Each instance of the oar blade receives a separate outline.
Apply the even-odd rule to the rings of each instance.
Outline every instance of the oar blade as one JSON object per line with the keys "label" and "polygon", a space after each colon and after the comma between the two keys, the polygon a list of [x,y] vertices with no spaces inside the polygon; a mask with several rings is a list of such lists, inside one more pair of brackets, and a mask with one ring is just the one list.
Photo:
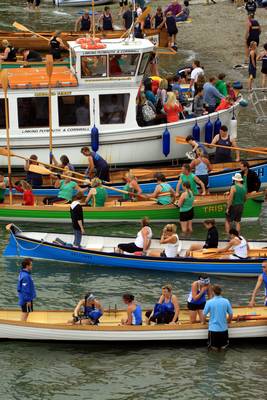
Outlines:
{"label": "oar blade", "polygon": [[4,92],[7,92],[8,88],[8,84],[9,84],[8,80],[8,76],[7,69],[3,69],[1,72],[1,84]]}
{"label": "oar blade", "polygon": [[14,27],[18,30],[22,31],[29,32],[29,29],[27,28],[23,25],[15,21],[12,25]]}
{"label": "oar blade", "polygon": [[43,166],[39,165],[31,164],[29,166],[29,171],[32,172],[37,173],[43,175],[49,175],[53,174],[53,172]]}
{"label": "oar blade", "polygon": [[53,71],[53,59],[52,55],[48,54],[47,56],[46,54],[46,71],[49,78],[51,78]]}
{"label": "oar blade", "polygon": [[185,138],[180,136],[176,136],[175,139],[177,144],[178,143],[183,144],[187,144],[186,139]]}
{"label": "oar blade", "polygon": [[8,149],[4,148],[0,148],[0,155],[8,157],[10,154],[10,156],[14,156],[14,152],[13,154],[12,151],[8,151]]}

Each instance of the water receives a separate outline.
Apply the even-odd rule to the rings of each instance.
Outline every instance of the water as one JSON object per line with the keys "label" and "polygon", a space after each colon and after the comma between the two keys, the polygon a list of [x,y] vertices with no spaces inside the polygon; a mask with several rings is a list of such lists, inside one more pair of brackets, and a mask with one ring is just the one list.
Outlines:
{"label": "water", "polygon": [[[143,345],[99,345],[60,343],[3,342],[0,345],[0,399],[62,400],[69,399],[119,400],[174,399],[222,399],[227,400],[256,398],[260,400],[266,399],[265,383],[267,359],[266,342],[257,342],[232,343],[230,349],[225,353],[216,354],[208,352],[204,344],[170,345],[149,344]],[[132,271],[114,270],[106,268],[42,261],[36,261],[34,265],[33,276],[39,294],[34,306],[39,309],[58,309],[73,308],[75,304],[86,291],[91,290],[97,295],[105,307],[114,306],[123,307],[121,296],[126,291],[133,291],[139,301],[144,307],[151,306],[159,296],[161,285],[171,282],[182,306],[186,305],[186,299],[193,276],[189,275],[141,271]],[[0,0],[0,30],[7,30],[15,20],[34,30],[73,29],[74,23],[82,8],[53,8],[50,1],[42,1],[40,13],[25,11],[26,1],[8,0]],[[183,46],[176,56],[161,58],[160,67],[162,71],[171,72],[188,62],[197,55],[209,60],[209,68],[214,73],[220,72],[216,63],[219,57],[210,57],[211,46],[205,50],[205,44],[199,43],[194,46],[186,44],[192,38],[186,36],[186,28],[180,32]],[[19,263],[15,260],[0,258],[0,307],[17,308],[16,285]],[[239,143],[244,146],[254,144],[258,146],[266,146],[266,126],[255,124],[253,111],[250,107],[241,111],[239,122]],[[256,279],[223,278],[215,277],[211,281],[221,284],[233,304],[247,304]],[[100,224],[95,226],[87,226],[87,233],[102,233],[126,236],[134,235],[139,227],[134,224],[123,224],[104,226]],[[267,231],[266,223],[267,209],[266,206],[259,222],[243,226],[247,239],[266,239]],[[24,223],[20,227],[30,230],[42,229],[46,231],[71,232],[71,226],[43,225]],[[245,79],[241,72],[231,70],[229,66],[238,62],[224,58],[228,62],[227,71],[232,79]],[[8,239],[4,222],[0,226],[1,237],[0,248],[1,255]],[[195,226],[194,237],[200,239],[206,237],[201,225]],[[202,11],[206,9],[197,6],[193,9],[194,17],[204,18]],[[156,236],[160,235],[161,225],[153,225],[153,230]],[[232,7],[227,3],[220,3],[219,13],[223,7]],[[214,17],[215,10],[210,6],[209,11]],[[262,291],[258,302],[264,300]],[[223,237],[223,229],[220,225],[220,233]],[[236,24],[240,15],[235,16]],[[116,16],[116,25],[120,21]],[[220,53],[224,52],[221,46]]]}

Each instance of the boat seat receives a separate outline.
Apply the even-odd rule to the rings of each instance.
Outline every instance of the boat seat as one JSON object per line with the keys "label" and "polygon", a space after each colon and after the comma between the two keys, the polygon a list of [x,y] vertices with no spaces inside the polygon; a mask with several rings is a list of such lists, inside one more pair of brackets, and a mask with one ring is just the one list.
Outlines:
{"label": "boat seat", "polygon": [[101,237],[95,237],[94,239],[90,238],[87,243],[83,247],[88,250],[97,251],[102,251],[104,246],[104,239]]}

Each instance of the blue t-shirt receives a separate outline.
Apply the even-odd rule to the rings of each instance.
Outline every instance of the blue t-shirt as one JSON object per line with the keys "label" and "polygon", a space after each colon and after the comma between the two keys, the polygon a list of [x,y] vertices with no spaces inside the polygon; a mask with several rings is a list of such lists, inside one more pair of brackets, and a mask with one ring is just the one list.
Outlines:
{"label": "blue t-shirt", "polygon": [[228,330],[227,318],[227,314],[232,315],[233,313],[231,305],[228,299],[226,299],[221,296],[215,296],[215,297],[207,301],[203,312],[206,317],[209,313],[210,318],[209,321],[209,331],[218,332],[223,332]]}

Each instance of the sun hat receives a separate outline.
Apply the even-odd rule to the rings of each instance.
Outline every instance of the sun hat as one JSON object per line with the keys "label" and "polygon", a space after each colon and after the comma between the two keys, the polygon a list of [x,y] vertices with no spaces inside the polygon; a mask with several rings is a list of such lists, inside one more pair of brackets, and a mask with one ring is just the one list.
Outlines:
{"label": "sun hat", "polygon": [[241,181],[239,182],[243,181],[243,178],[241,174],[240,173],[236,173],[232,178],[232,180],[237,181]]}

